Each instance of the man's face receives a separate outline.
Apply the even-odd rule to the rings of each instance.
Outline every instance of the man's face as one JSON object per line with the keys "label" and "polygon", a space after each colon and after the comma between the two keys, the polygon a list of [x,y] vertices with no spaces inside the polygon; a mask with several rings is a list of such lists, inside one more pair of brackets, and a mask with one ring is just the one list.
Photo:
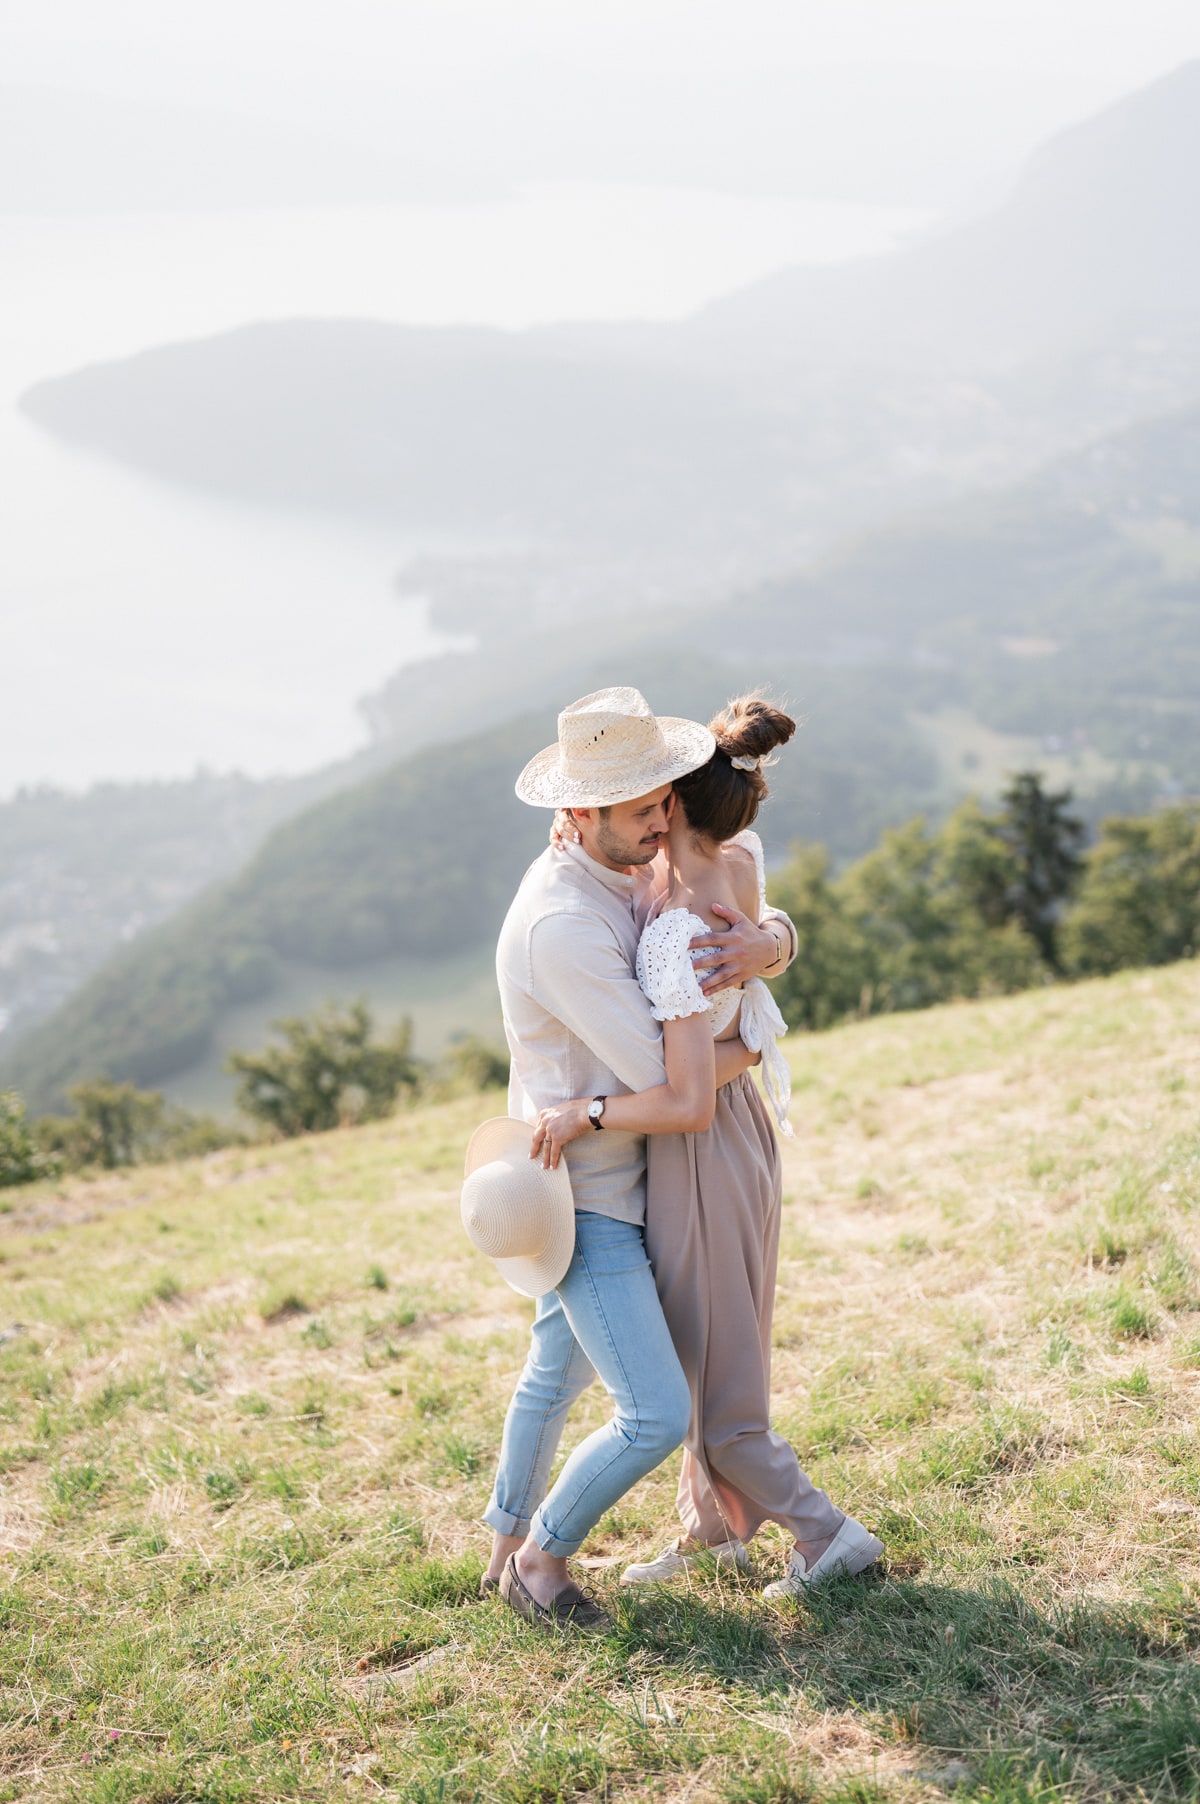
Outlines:
{"label": "man's face", "polygon": [[639,798],[613,806],[603,813],[598,809],[574,810],[584,840],[585,851],[616,869],[643,865],[652,861],[669,827],[674,801],[671,785],[667,784]]}

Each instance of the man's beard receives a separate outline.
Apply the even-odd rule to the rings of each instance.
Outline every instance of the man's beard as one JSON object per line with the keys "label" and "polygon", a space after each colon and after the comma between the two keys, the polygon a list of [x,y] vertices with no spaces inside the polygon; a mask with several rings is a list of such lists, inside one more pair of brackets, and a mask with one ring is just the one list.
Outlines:
{"label": "man's beard", "polygon": [[652,862],[659,848],[660,840],[657,836],[652,844],[637,842],[630,844],[623,843],[602,823],[597,832],[597,845],[607,858],[617,865],[638,866]]}

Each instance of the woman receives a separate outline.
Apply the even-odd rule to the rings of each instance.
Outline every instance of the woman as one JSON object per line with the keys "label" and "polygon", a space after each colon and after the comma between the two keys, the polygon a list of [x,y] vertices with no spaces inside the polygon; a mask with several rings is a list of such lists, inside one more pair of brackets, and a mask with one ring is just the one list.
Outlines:
{"label": "woman", "polygon": [[[767,1519],[791,1532],[794,1546],[786,1578],[765,1588],[768,1596],[796,1595],[834,1571],[859,1572],[879,1558],[883,1545],[810,1483],[790,1446],[769,1427],[769,1361],[781,1207],[781,1161],[767,1110],[748,1072],[716,1091],[713,1041],[740,1034],[750,1051],[763,1053],[765,1085],[784,1133],[791,1078],[774,1038],[787,1029],[762,981],[706,999],[697,981],[688,948],[691,937],[725,925],[712,911],[715,903],[761,918],[766,905],[761,842],[748,830],[768,792],[762,762],[794,734],[795,722],[758,697],[742,697],[710,722],[717,749],[708,764],[676,781],[666,852],[666,885],[642,933],[637,977],[662,1025],[667,1082],[654,1090],[605,1100],[604,1125],[648,1134],[647,1247],[667,1321],[691,1389],[692,1411],[677,1500],[685,1533],[654,1561],[628,1568],[622,1582],[635,1585],[674,1577],[706,1555],[739,1567],[749,1564],[744,1544]],[[562,1146],[591,1128],[585,1098],[541,1112],[533,1150],[555,1164]],[[712,1126],[705,1133],[672,1133],[681,1105],[704,1117],[711,1103]]]}

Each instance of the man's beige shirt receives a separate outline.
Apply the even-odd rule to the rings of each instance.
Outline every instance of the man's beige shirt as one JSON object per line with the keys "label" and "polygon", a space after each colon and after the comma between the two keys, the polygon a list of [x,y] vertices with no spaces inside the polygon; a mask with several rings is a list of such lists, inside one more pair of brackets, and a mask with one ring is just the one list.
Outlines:
{"label": "man's beige shirt", "polygon": [[[533,1124],[540,1109],[572,1098],[635,1093],[665,1081],[661,1031],[635,977],[636,952],[653,882],[648,866],[627,875],[596,863],[578,846],[548,847],[527,871],[502,927],[497,952],[497,970],[505,1030],[512,1058],[508,1103],[510,1115]],[[565,1150],[576,1208],[636,1223],[645,1221],[645,1136],[603,1128],[576,1139]]]}
{"label": "man's beige shirt", "polygon": [[[578,1096],[630,1094],[665,1081],[661,1035],[633,970],[650,881],[647,868],[628,875],[597,864],[579,846],[549,847],[528,870],[500,931],[497,970],[506,1035],[512,1056],[508,1113],[533,1124],[540,1109]],[[639,1224],[645,1219],[645,1136],[602,1128],[576,1140],[565,1151],[576,1207]]]}

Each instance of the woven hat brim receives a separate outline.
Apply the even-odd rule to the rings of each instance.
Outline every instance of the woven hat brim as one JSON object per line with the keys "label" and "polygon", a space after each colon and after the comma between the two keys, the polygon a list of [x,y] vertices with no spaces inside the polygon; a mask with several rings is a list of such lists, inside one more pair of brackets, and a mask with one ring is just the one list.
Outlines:
{"label": "woven hat brim", "polygon": [[[530,1124],[518,1118],[503,1116],[489,1118],[479,1125],[472,1134],[466,1150],[464,1165],[464,1177],[468,1177],[481,1166],[502,1158],[527,1158],[533,1129]],[[569,1178],[564,1176],[564,1181],[569,1189]]]}
{"label": "woven hat brim", "polygon": [[680,717],[659,717],[658,724],[665,744],[661,755],[634,759],[602,787],[592,778],[571,778],[563,770],[558,742],[536,755],[520,773],[515,786],[517,796],[529,805],[551,807],[605,807],[633,800],[707,763],[713,757],[716,741],[707,727]]}
{"label": "woven hat brim", "polygon": [[[569,1174],[565,1158],[561,1158],[558,1166],[547,1175],[560,1191],[560,1206],[555,1215],[549,1243],[537,1257],[498,1258],[493,1261],[499,1273],[516,1292],[531,1298],[541,1297],[554,1289],[565,1274],[573,1256],[575,1244],[575,1214]],[[473,1132],[466,1151],[464,1176],[498,1159],[528,1159],[532,1128],[528,1123],[513,1117],[497,1117],[486,1120]]]}

